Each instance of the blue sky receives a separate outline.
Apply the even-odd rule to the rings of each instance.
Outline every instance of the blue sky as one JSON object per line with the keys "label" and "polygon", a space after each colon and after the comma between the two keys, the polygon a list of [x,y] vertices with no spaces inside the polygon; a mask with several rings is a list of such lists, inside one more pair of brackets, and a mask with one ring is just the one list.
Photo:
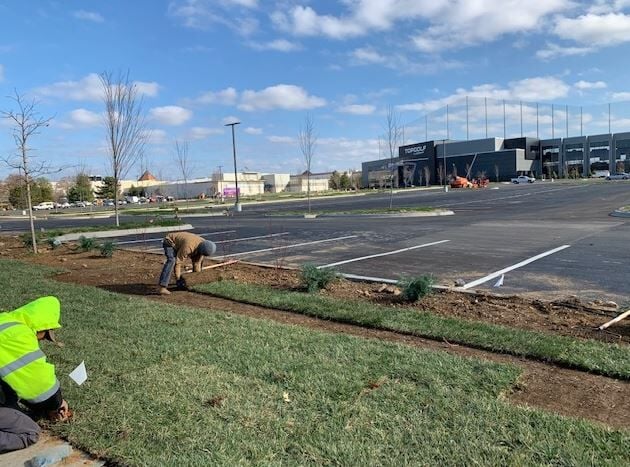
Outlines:
{"label": "blue sky", "polygon": [[[469,95],[472,118],[479,118],[482,97],[507,101],[511,134],[519,100],[571,107],[570,134],[577,130],[576,109],[584,105],[582,118],[586,123],[606,120],[606,103],[630,100],[627,69],[630,37],[630,0],[599,0],[588,2],[561,0],[353,0],[328,1],[302,0],[44,1],[2,0],[0,6],[0,110],[14,108],[7,96],[15,90],[39,101],[38,108],[43,116],[54,116],[54,122],[31,142],[38,156],[58,165],[84,165],[93,173],[107,174],[98,72],[127,70],[142,92],[151,136],[146,152],[149,169],[164,178],[177,178],[173,162],[175,140],[190,142],[190,155],[198,176],[208,176],[221,165],[231,171],[231,136],[224,123],[235,118],[243,123],[236,128],[239,169],[297,173],[305,168],[295,139],[307,113],[311,113],[319,140],[313,161],[314,171],[357,169],[362,161],[385,156],[384,144],[378,151],[388,106],[394,106],[407,126],[406,142],[423,139],[426,129],[422,115],[451,104],[451,137],[465,137],[461,103]],[[630,121],[622,104],[614,104],[613,124],[630,132]],[[11,131],[4,120],[0,124],[0,153],[12,152]],[[430,137],[444,137],[443,123],[437,116],[431,124]],[[525,133],[532,131],[532,106],[525,109]],[[471,137],[484,135],[477,122],[470,122]],[[503,126],[491,126],[490,135],[502,136]],[[128,177],[137,176],[140,167],[134,167]],[[0,177],[8,171],[0,167]]]}

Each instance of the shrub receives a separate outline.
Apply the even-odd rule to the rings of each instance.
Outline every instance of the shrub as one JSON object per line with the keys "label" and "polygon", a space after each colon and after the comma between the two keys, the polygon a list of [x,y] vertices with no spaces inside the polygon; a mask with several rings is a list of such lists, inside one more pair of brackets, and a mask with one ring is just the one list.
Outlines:
{"label": "shrub", "polygon": [[402,291],[402,298],[407,301],[414,302],[423,297],[431,293],[435,280],[432,275],[424,275],[418,277],[402,278],[398,284]]}
{"label": "shrub", "polygon": [[111,240],[108,240],[103,243],[99,246],[101,256],[105,257],[110,258],[112,257],[115,250],[116,250],[116,246],[115,242]]}
{"label": "shrub", "polygon": [[47,240],[48,245],[53,249],[57,249],[60,245],[61,247],[61,240],[60,242],[57,238],[51,237],[47,238]]}
{"label": "shrub", "polygon": [[94,238],[88,238],[82,235],[79,239],[79,248],[83,251],[85,252],[93,250],[97,246],[96,242]]}
{"label": "shrub", "polygon": [[25,247],[32,249],[33,245],[31,234],[30,233],[28,234],[23,234],[21,237],[23,243]]}
{"label": "shrub", "polygon": [[301,282],[303,287],[310,293],[318,291],[326,287],[328,284],[337,279],[338,275],[337,271],[332,268],[328,268],[318,269],[315,265],[307,264],[301,268]]}

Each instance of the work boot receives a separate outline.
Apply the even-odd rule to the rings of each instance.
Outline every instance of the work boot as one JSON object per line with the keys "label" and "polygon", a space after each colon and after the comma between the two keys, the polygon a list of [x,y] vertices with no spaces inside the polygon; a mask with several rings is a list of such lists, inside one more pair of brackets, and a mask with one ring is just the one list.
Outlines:
{"label": "work boot", "polygon": [[161,295],[169,295],[172,293],[165,287],[159,287],[158,293]]}

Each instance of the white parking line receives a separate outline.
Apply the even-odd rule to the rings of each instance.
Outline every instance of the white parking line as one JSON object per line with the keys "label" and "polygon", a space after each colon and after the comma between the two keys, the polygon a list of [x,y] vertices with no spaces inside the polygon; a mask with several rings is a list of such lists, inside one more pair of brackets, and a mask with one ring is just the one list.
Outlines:
{"label": "white parking line", "polygon": [[[280,232],[282,233],[277,233],[259,236],[248,237],[232,239],[213,242],[216,244],[230,243],[243,241],[250,240],[266,238],[282,236],[290,234],[288,232]],[[152,248],[144,251],[160,251],[163,249],[161,248]]]}
{"label": "white parking line", "polygon": [[498,277],[506,273],[529,264],[540,259],[570,247],[570,245],[564,245],[548,251],[535,256],[511,266],[492,273],[484,277],[466,284],[460,288],[462,289],[469,289]]}
{"label": "white parking line", "polygon": [[327,268],[358,261],[395,254],[408,251],[426,247],[444,243],[451,241],[449,240],[441,240],[443,241],[438,241],[415,246],[392,251],[360,257],[351,259],[323,265],[316,267],[319,269]]}
{"label": "white parking line", "polygon": [[282,233],[277,233],[265,235],[248,237],[232,239],[219,241],[214,242],[214,243],[219,244],[237,242],[248,240],[253,240],[258,239],[275,237],[287,235],[290,233],[288,232],[280,232]]}
{"label": "white parking line", "polygon": [[220,256],[214,258],[221,259],[230,257],[239,256],[253,254],[271,251],[283,249],[294,248],[310,245],[318,244],[328,242],[338,241],[347,239],[356,238],[358,235],[351,235],[347,236],[337,237],[333,238],[295,244],[281,246],[263,249],[236,253]]}
{"label": "white parking line", "polygon": [[[120,242],[116,242],[117,245],[127,244],[140,243],[148,242],[161,241],[165,238],[163,237],[159,237],[161,238],[156,238],[140,240],[126,241]],[[207,236],[223,234],[237,232],[234,230],[230,230],[228,231],[214,232],[202,234],[198,234],[201,236]]]}

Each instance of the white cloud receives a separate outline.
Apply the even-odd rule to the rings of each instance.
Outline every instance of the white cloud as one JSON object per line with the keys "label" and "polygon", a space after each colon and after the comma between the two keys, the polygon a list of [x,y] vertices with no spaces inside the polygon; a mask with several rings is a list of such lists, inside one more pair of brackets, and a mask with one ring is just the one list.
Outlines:
{"label": "white cloud", "polygon": [[[258,21],[254,18],[248,15],[247,10],[255,9],[258,5],[258,0],[172,0],[168,7],[168,12],[170,16],[182,20],[185,27],[197,29],[207,29],[216,24],[224,25],[245,36],[250,35],[258,29]],[[245,10],[244,13],[238,10]]]}
{"label": "white cloud", "polygon": [[98,126],[98,125],[102,124],[103,120],[101,115],[97,113],[81,108],[71,111],[69,116],[72,123],[79,126],[88,127]]}
{"label": "white cloud", "polygon": [[157,96],[160,86],[155,82],[149,82],[135,81],[133,84],[135,85],[139,94],[150,97],[154,97]]}
{"label": "white cloud", "polygon": [[224,132],[222,128],[218,128],[200,127],[192,127],[188,133],[188,137],[191,139],[198,140],[204,139],[210,136],[215,135],[223,134]]}
{"label": "white cloud", "polygon": [[555,34],[564,39],[569,39],[583,44],[601,46],[607,46],[619,44],[630,41],[630,16],[622,13],[611,13],[599,15],[589,13],[575,18],[568,18],[562,17],[557,19],[554,30]]}
{"label": "white cloud", "polygon": [[160,145],[168,142],[167,134],[165,130],[159,129],[148,129],[145,133],[146,140],[148,144]]}
{"label": "white cloud", "polygon": [[270,50],[284,52],[290,52],[299,50],[302,48],[300,44],[283,39],[272,40],[274,41],[264,42],[249,42],[249,46],[257,50]]}
{"label": "white cloud", "polygon": [[246,111],[269,110],[279,109],[290,110],[301,110],[317,108],[326,105],[326,101],[322,98],[309,95],[303,88],[294,85],[280,84],[279,85],[268,87],[260,91],[247,90],[242,93],[240,103],[237,108]]}
{"label": "white cloud", "polygon": [[485,84],[474,86],[470,89],[458,88],[454,94],[438,99],[430,100],[418,103],[400,105],[395,107],[401,111],[410,111],[431,112],[451,104],[461,104],[466,98],[479,99],[487,98],[499,100],[512,100],[535,101],[551,100],[567,96],[571,87],[560,79],[553,77],[534,77],[508,83],[508,87],[501,87],[495,84]]}
{"label": "white cloud", "polygon": [[630,92],[616,92],[611,95],[612,100],[617,101],[630,101]]}
{"label": "white cloud", "polygon": [[374,64],[383,63],[386,61],[386,57],[382,55],[374,49],[369,47],[363,48],[358,48],[353,51],[351,55],[358,63],[363,64]]}
{"label": "white cloud", "polygon": [[350,104],[352,105],[347,105],[339,107],[338,112],[356,115],[369,115],[373,114],[376,109],[374,105],[360,104]]}
{"label": "white cloud", "polygon": [[584,55],[589,53],[595,50],[591,47],[577,47],[561,46],[557,44],[551,43],[547,43],[545,48],[537,51],[536,54],[537,58],[544,60],[549,60],[558,57],[569,56]]}
{"label": "white cloud", "polygon": [[245,131],[245,133],[253,135],[259,135],[263,133],[263,130],[260,128],[251,127],[247,127],[244,131]]}
{"label": "white cloud", "polygon": [[296,143],[296,139],[292,137],[288,136],[270,136],[266,138],[268,139],[267,140],[273,143],[284,144],[294,144]]}
{"label": "white cloud", "polygon": [[207,92],[201,95],[197,100],[199,103],[206,104],[211,104],[234,105],[238,97],[237,91],[234,88],[230,87],[223,90],[216,92]]}
{"label": "white cloud", "polygon": [[189,110],[179,106],[165,106],[161,107],[152,108],[149,112],[150,117],[160,123],[166,125],[176,126],[181,125],[187,121],[192,117],[192,112]]}
{"label": "white cloud", "polygon": [[103,90],[99,76],[95,73],[92,73],[78,81],[63,81],[55,83],[35,89],[35,93],[44,97],[51,97],[71,100],[84,101],[98,101],[102,100]]}
{"label": "white cloud", "polygon": [[73,12],[73,16],[78,19],[88,21],[100,23],[104,22],[104,17],[100,14],[96,12],[89,11],[83,10],[80,10]]}
{"label": "white cloud", "polygon": [[272,21],[277,28],[298,36],[323,36],[335,39],[344,39],[364,36],[392,29],[397,22],[417,22],[415,29],[419,31],[412,40],[421,51],[432,52],[493,40],[504,34],[535,30],[540,27],[544,19],[551,14],[560,12],[570,7],[573,3],[569,0],[532,0],[525,2],[517,0],[354,0],[343,2],[349,10],[345,14],[338,16],[319,14],[311,6],[294,6],[287,12],[278,10],[271,15]]}
{"label": "white cloud", "polygon": [[[42,97],[47,97],[71,100],[84,101],[101,101],[103,97],[103,87],[99,75],[94,72],[77,81],[65,81],[57,82],[47,86],[36,88],[34,93]],[[160,86],[154,82],[146,82],[136,81],[132,84],[136,86],[139,94],[152,97],[157,95]]]}
{"label": "white cloud", "polygon": [[583,80],[581,80],[575,83],[574,82],[574,87],[580,90],[601,89],[607,88],[607,84],[603,81],[599,81],[591,82]]}

